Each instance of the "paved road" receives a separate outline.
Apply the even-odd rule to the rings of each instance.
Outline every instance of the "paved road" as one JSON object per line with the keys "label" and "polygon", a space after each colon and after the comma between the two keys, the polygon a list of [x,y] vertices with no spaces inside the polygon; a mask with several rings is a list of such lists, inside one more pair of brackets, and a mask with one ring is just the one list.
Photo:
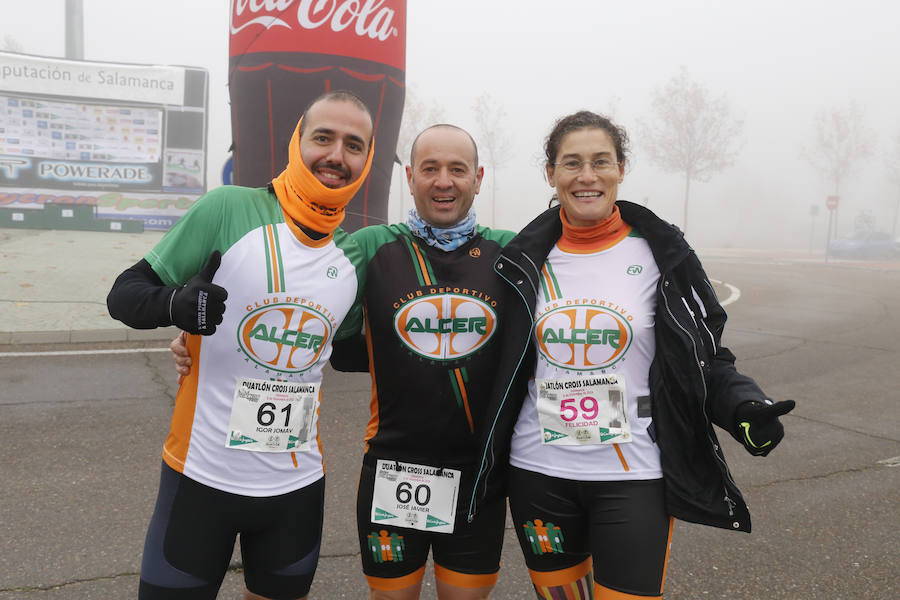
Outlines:
{"label": "paved road", "polygon": [[[769,459],[752,459],[729,437],[722,440],[734,474],[750,504],[755,529],[750,536],[678,522],[675,529],[665,599],[719,598],[776,600],[893,599],[900,596],[896,566],[900,557],[900,468],[889,466],[900,461],[900,271],[888,269],[724,257],[705,260],[710,275],[741,290],[740,300],[730,305],[726,342],[739,357],[739,368],[758,379],[773,398],[796,398],[799,407],[784,419],[789,437]],[[143,536],[155,496],[163,441],[175,392],[175,378],[166,352],[15,357],[2,354],[9,351],[160,347],[159,341],[51,346],[0,346],[0,600],[107,600],[134,597]],[[326,455],[328,509],[323,554],[312,598],[366,598],[352,516],[363,430],[368,412],[368,377],[329,374],[321,419]],[[510,524],[496,599],[532,598]],[[230,572],[219,598],[239,598],[240,572]],[[431,584],[422,598],[435,598]]]}

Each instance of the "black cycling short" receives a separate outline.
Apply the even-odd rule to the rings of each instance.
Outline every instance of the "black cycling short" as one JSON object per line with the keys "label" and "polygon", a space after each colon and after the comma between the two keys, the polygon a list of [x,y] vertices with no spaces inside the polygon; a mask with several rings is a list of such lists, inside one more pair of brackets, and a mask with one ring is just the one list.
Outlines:
{"label": "black cycling short", "polygon": [[[552,477],[518,468],[510,467],[509,498],[510,510],[527,566],[532,572],[533,582],[555,586],[570,583],[562,579],[572,576],[573,568],[592,557],[593,577],[596,584],[623,594],[657,597],[661,596],[668,554],[672,521],[665,508],[663,479],[614,481],[578,481]],[[554,573],[559,573],[559,582],[554,581]]]}
{"label": "black cycling short", "polygon": [[[502,496],[485,503],[471,523],[466,521],[466,510],[457,510],[453,533],[436,533],[395,526],[388,527],[371,522],[371,510],[376,468],[367,459],[361,470],[357,501],[357,521],[363,570],[372,589],[381,590],[403,589],[420,581],[424,574],[424,568],[430,549],[433,554],[436,578],[451,585],[468,588],[491,586],[496,583],[500,562],[506,515],[506,501]],[[460,505],[464,495],[460,492]]]}
{"label": "black cycling short", "polygon": [[252,497],[227,493],[201,484],[163,464],[157,502],[147,534],[142,561],[139,596],[140,600],[214,600],[228,567],[233,552],[235,538],[239,534],[246,586],[252,593],[276,600],[292,600],[307,595],[318,563],[324,501],[324,478],[296,491],[272,497]]}

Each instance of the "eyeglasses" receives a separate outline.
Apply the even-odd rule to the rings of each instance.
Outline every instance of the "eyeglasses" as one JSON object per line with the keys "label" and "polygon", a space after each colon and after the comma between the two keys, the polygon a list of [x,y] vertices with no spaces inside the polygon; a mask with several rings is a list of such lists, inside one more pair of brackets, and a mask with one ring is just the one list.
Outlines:
{"label": "eyeglasses", "polygon": [[617,170],[620,163],[606,158],[602,158],[594,160],[584,161],[578,159],[570,158],[558,163],[554,163],[554,165],[562,168],[571,173],[577,173],[581,172],[585,164],[589,164],[595,174],[607,173]]}

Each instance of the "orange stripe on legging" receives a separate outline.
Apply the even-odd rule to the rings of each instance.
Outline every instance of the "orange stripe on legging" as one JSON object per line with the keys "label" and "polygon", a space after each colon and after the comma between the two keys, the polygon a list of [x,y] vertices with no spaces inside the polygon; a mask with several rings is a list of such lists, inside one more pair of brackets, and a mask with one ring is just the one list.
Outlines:
{"label": "orange stripe on legging", "polygon": [[385,591],[392,591],[401,590],[417,584],[423,579],[425,570],[424,564],[422,567],[407,575],[395,578],[385,578],[370,576],[366,576],[369,586],[372,590]]}
{"label": "orange stripe on legging", "polygon": [[423,257],[417,244],[413,240],[412,245],[415,252],[417,260],[419,264],[423,279],[426,285],[431,285],[432,282],[428,273],[427,265]]}
{"label": "orange stripe on legging", "polygon": [[499,572],[484,574],[470,574],[453,571],[435,563],[434,568],[435,578],[450,585],[462,588],[474,588],[494,586],[498,579]]}
{"label": "orange stripe on legging", "polygon": [[590,573],[592,568],[592,560],[590,557],[577,565],[565,569],[546,572],[536,571],[529,569],[529,574],[532,581],[536,586],[545,587],[563,586],[569,583],[574,582]]}
{"label": "orange stripe on legging", "polygon": [[669,522],[669,527],[667,539],[666,555],[664,564],[662,577],[660,587],[660,594],[662,595],[664,588],[665,580],[671,545],[672,534],[673,532],[674,517],[670,517]]}
{"label": "orange stripe on legging", "polygon": [[619,445],[614,443],[613,446],[615,449],[622,465],[625,471],[630,471],[630,469]]}
{"label": "orange stripe on legging", "polygon": [[474,425],[469,405],[465,386],[462,375],[461,370],[458,368],[453,371],[457,382],[465,411],[470,428],[470,431],[474,433]]}

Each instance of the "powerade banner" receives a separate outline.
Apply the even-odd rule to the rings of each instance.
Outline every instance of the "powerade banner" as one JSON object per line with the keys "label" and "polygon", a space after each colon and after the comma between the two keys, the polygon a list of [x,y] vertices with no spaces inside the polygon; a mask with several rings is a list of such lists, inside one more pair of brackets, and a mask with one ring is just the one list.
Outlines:
{"label": "powerade banner", "polygon": [[234,151],[233,180],[235,184],[253,187],[264,186],[284,169],[288,160],[288,143],[300,116],[314,98],[326,92],[341,89],[350,90],[364,99],[374,117],[375,152],[369,178],[349,204],[343,227],[351,231],[363,226],[386,222],[390,182],[404,100],[406,0],[231,0],[229,89],[231,98]]}
{"label": "powerade banner", "polygon": [[190,204],[205,191],[208,76],[206,70],[193,68],[75,61],[0,52],[0,190],[4,206],[34,208],[22,198],[42,197],[41,203],[65,203],[67,198],[98,198],[106,194],[150,194],[139,199],[143,207],[118,201],[116,218],[140,219],[147,228],[168,228],[187,208],[172,208]]}

